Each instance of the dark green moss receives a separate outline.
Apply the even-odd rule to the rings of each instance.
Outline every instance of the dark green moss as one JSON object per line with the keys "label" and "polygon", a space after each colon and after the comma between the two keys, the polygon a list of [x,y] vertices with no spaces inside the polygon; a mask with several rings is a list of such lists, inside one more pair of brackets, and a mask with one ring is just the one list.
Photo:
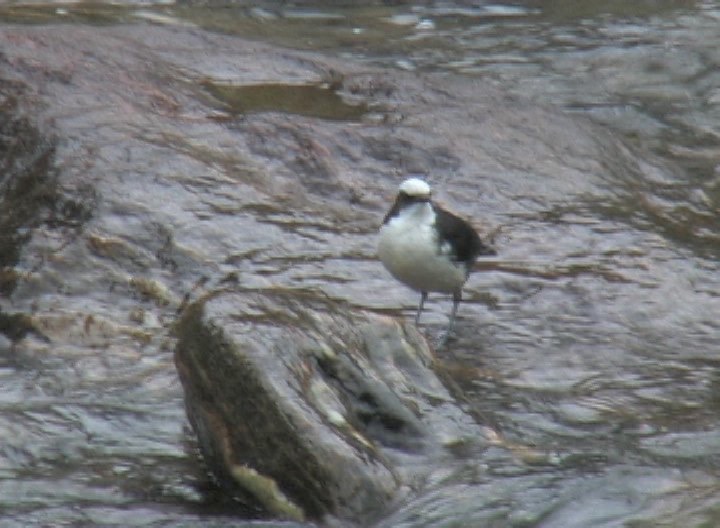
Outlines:
{"label": "dark green moss", "polygon": [[16,276],[6,271],[17,264],[23,246],[30,237],[33,229],[43,224],[52,228],[79,227],[89,220],[96,201],[94,190],[87,186],[79,186],[69,193],[62,193],[59,188],[55,160],[55,139],[39,130],[25,110],[33,102],[24,100],[26,89],[21,83],[0,80],[0,270],[4,270],[0,284],[0,294],[8,296],[13,291],[16,283]]}
{"label": "dark green moss", "polygon": [[13,341],[16,341],[21,339],[34,329],[29,316],[19,313],[7,314],[0,311],[0,333],[6,336]]}

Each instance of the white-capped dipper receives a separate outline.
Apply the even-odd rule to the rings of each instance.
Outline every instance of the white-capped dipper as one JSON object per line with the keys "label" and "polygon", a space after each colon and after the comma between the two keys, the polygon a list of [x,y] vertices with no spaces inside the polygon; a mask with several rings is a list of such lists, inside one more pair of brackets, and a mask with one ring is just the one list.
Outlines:
{"label": "white-capped dipper", "polygon": [[451,293],[453,298],[453,305],[446,334],[441,342],[445,342],[453,327],[457,310],[462,297],[462,289],[478,256],[496,255],[495,250],[482,242],[478,234],[468,222],[434,204],[431,200],[431,188],[426,182],[418,178],[409,178],[402,182],[394,204],[385,217],[380,232],[378,252],[380,259],[387,270],[398,280],[421,294],[420,302],[415,319],[417,325],[429,292]]}

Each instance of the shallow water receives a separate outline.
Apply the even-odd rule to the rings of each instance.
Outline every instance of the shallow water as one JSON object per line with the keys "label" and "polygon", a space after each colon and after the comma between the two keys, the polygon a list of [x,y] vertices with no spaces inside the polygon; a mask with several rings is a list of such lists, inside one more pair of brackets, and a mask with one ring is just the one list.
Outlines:
{"label": "shallow water", "polygon": [[[514,450],[488,448],[465,470],[395,514],[384,526],[714,526],[720,523],[720,422],[715,411],[720,397],[720,296],[718,207],[720,199],[720,56],[717,52],[720,12],[715,2],[572,2],[525,2],[472,6],[461,2],[416,6],[325,7],[309,5],[287,8],[276,2],[253,8],[162,3],[6,5],[0,8],[0,22],[186,23],[385,66],[422,71],[450,71],[491,80],[510,94],[591,116],[634,145],[650,150],[674,168],[648,175],[621,165],[590,175],[593,191],[576,193],[574,182],[567,182],[567,199],[555,191],[539,196],[536,187],[516,185],[505,194],[517,207],[488,213],[487,222],[503,227],[497,241],[504,265],[475,276],[468,286],[468,303],[460,312],[458,350],[472,350],[472,354],[444,354],[447,365],[457,371],[476,411],[497,427]],[[84,349],[47,351],[41,341],[17,354],[2,337],[2,387],[0,467],[0,526],[86,523],[92,525],[179,525],[196,523],[240,526],[213,497],[186,430],[181,393],[168,351],[156,343],[144,354],[140,336],[128,336],[127,348],[99,356]],[[254,262],[259,272],[310,285],[329,281],[310,261],[291,268],[293,254],[283,262]],[[400,297],[410,315],[415,298],[399,287],[379,306],[357,285],[356,303],[389,310]],[[443,325],[448,307],[447,300],[430,303],[426,321],[431,332]],[[295,227],[321,248],[331,228],[300,223]],[[325,288],[340,298],[356,272],[350,269],[346,278]],[[470,326],[475,319],[485,322],[477,331]],[[102,251],[112,251],[105,241],[97,241]],[[274,216],[285,227],[294,220]],[[153,298],[140,287],[138,297]]]}
{"label": "shallow water", "polygon": [[209,81],[203,83],[203,87],[212,97],[213,105],[223,112],[232,115],[249,115],[254,113],[275,112],[313,117],[320,119],[350,121],[359,121],[369,110],[362,104],[353,105],[344,101],[337,91],[328,86],[319,85],[285,84],[268,84],[246,85],[218,84]]}

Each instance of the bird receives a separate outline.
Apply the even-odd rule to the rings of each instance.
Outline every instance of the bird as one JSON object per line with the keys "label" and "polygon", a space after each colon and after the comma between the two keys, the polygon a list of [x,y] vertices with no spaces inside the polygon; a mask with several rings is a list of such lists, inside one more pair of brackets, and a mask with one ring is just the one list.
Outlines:
{"label": "bird", "polygon": [[432,201],[430,185],[422,178],[412,177],[401,182],[395,201],[385,217],[379,231],[378,255],[382,263],[394,278],[421,294],[414,324],[418,325],[429,292],[452,293],[453,304],[447,329],[440,341],[441,346],[447,341],[453,328],[458,308],[462,298],[462,289],[478,257],[496,255],[495,249],[483,242],[474,228],[467,221],[444,209]]}

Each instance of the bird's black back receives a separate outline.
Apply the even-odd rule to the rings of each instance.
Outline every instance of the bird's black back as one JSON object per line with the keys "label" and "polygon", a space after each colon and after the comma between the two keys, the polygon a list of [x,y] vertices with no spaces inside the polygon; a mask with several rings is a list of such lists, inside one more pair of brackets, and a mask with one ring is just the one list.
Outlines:
{"label": "bird's black back", "polygon": [[443,209],[436,205],[434,205],[436,216],[435,224],[438,231],[439,239],[438,243],[442,245],[443,241],[448,241],[452,250],[452,256],[456,261],[466,263],[469,267],[480,256],[487,256],[496,255],[496,251],[491,247],[483,242],[473,227],[463,219]]}

